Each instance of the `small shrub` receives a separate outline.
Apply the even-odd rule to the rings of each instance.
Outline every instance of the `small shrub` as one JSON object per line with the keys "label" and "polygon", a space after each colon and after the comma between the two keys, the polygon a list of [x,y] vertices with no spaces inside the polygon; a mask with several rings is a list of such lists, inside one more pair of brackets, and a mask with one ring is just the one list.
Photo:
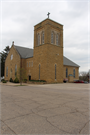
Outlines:
{"label": "small shrub", "polygon": [[10,78],[10,82],[13,82],[13,80],[14,79]]}
{"label": "small shrub", "polygon": [[26,83],[27,81],[27,79],[24,79],[23,82]]}
{"label": "small shrub", "polygon": [[19,83],[19,79],[16,77],[14,81],[14,83]]}
{"label": "small shrub", "polygon": [[40,82],[47,82],[44,80],[40,80]]}
{"label": "small shrub", "polygon": [[7,83],[7,81],[5,80],[1,81],[4,83]]}

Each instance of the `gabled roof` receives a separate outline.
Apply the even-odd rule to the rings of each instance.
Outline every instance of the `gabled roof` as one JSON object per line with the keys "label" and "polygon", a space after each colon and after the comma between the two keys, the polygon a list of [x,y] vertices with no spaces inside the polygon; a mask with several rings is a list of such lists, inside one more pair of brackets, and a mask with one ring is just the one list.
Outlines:
{"label": "gabled roof", "polygon": [[[33,57],[33,49],[31,49],[27,48],[14,45],[15,48],[21,57],[22,58],[26,58],[24,59],[28,58]],[[64,56],[63,57],[63,65],[71,66],[75,67],[79,67],[80,66],[70,60]]]}
{"label": "gabled roof", "polygon": [[63,26],[63,25],[49,18],[47,18],[45,19],[39,23],[35,25],[33,26],[35,26],[47,20],[49,20],[53,22]]}
{"label": "gabled roof", "polygon": [[21,57],[22,58],[28,58],[33,57],[33,49],[31,49],[27,48],[14,45],[15,48]]}
{"label": "gabled roof", "polygon": [[80,67],[80,66],[70,60],[64,56],[63,57],[63,65],[71,66],[76,67]]}

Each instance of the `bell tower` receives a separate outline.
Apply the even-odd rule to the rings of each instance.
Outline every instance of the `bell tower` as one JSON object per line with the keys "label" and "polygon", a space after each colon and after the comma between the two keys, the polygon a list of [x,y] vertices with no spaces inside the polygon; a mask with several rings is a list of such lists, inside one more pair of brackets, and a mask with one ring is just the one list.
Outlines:
{"label": "bell tower", "polygon": [[49,83],[56,82],[63,82],[63,25],[60,24],[50,19],[49,20],[49,15],[48,13],[48,18],[38,24],[34,26],[34,47],[33,64],[33,79],[38,80],[45,80]]}

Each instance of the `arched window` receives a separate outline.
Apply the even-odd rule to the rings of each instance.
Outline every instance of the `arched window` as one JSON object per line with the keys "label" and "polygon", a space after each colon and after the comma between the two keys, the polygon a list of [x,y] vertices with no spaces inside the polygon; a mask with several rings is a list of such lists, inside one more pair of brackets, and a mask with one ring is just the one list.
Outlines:
{"label": "arched window", "polygon": [[59,36],[60,35],[56,34],[56,45],[59,45]]}
{"label": "arched window", "polygon": [[68,76],[68,69],[66,67],[66,79]]}
{"label": "arched window", "polygon": [[12,61],[13,58],[13,53],[10,58],[11,58]]}
{"label": "arched window", "polygon": [[60,34],[59,36],[59,46],[60,44]]}
{"label": "arched window", "polygon": [[40,79],[40,63],[39,65],[39,81]]}
{"label": "arched window", "polygon": [[12,78],[12,68],[10,71],[10,78]]}
{"label": "arched window", "polygon": [[55,80],[56,78],[56,63],[55,65]]}
{"label": "arched window", "polygon": [[44,44],[44,32],[42,32],[42,44]]}
{"label": "arched window", "polygon": [[73,69],[73,76],[75,79],[75,69]]}
{"label": "arched window", "polygon": [[32,68],[33,66],[33,60],[32,62]]}
{"label": "arched window", "polygon": [[54,32],[51,32],[51,44],[54,44]]}
{"label": "arched window", "polygon": [[40,34],[38,32],[38,39],[37,37],[38,41],[38,45],[40,45]]}
{"label": "arched window", "polygon": [[17,65],[15,65],[15,78],[17,74]]}
{"label": "arched window", "polygon": [[6,69],[6,76],[8,76],[8,66]]}

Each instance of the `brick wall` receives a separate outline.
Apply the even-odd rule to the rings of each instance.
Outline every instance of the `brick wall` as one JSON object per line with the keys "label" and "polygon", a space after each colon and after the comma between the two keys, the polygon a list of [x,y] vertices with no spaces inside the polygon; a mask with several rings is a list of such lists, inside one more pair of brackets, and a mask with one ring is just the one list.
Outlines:
{"label": "brick wall", "polygon": [[[33,79],[38,80],[39,78],[39,63],[40,65],[40,80],[45,80],[50,83],[55,82],[63,82],[63,26],[59,24],[48,19],[40,23],[34,27],[34,49],[33,66]],[[53,44],[51,44],[51,31],[58,32],[60,35],[60,43],[59,45]],[[42,44],[38,46],[37,43],[37,34],[41,32],[42,31],[44,31],[45,35],[44,39],[44,43],[42,46]],[[56,80],[55,77],[55,63],[56,65]]]}
{"label": "brick wall", "polygon": [[[20,56],[14,47],[15,46],[12,46],[8,55],[5,62],[5,80],[10,80],[11,76],[14,81],[15,77],[15,65],[17,65],[17,71],[19,67],[20,69]],[[6,69],[8,66],[8,76],[6,76]],[[11,55],[13,55],[13,59],[11,61]],[[11,72],[12,69],[12,74]]]}
{"label": "brick wall", "polygon": [[66,66],[63,66],[63,79],[69,79],[67,78],[69,77],[66,78],[66,67],[68,70],[68,75],[71,74],[73,75],[73,69],[75,69],[75,78],[72,79],[74,80],[78,80],[79,78],[79,67]]}
{"label": "brick wall", "polygon": [[27,80],[29,80],[29,76],[31,76],[31,79],[35,79],[33,77],[33,57],[29,58],[26,59],[25,69],[26,67],[26,72]]}

